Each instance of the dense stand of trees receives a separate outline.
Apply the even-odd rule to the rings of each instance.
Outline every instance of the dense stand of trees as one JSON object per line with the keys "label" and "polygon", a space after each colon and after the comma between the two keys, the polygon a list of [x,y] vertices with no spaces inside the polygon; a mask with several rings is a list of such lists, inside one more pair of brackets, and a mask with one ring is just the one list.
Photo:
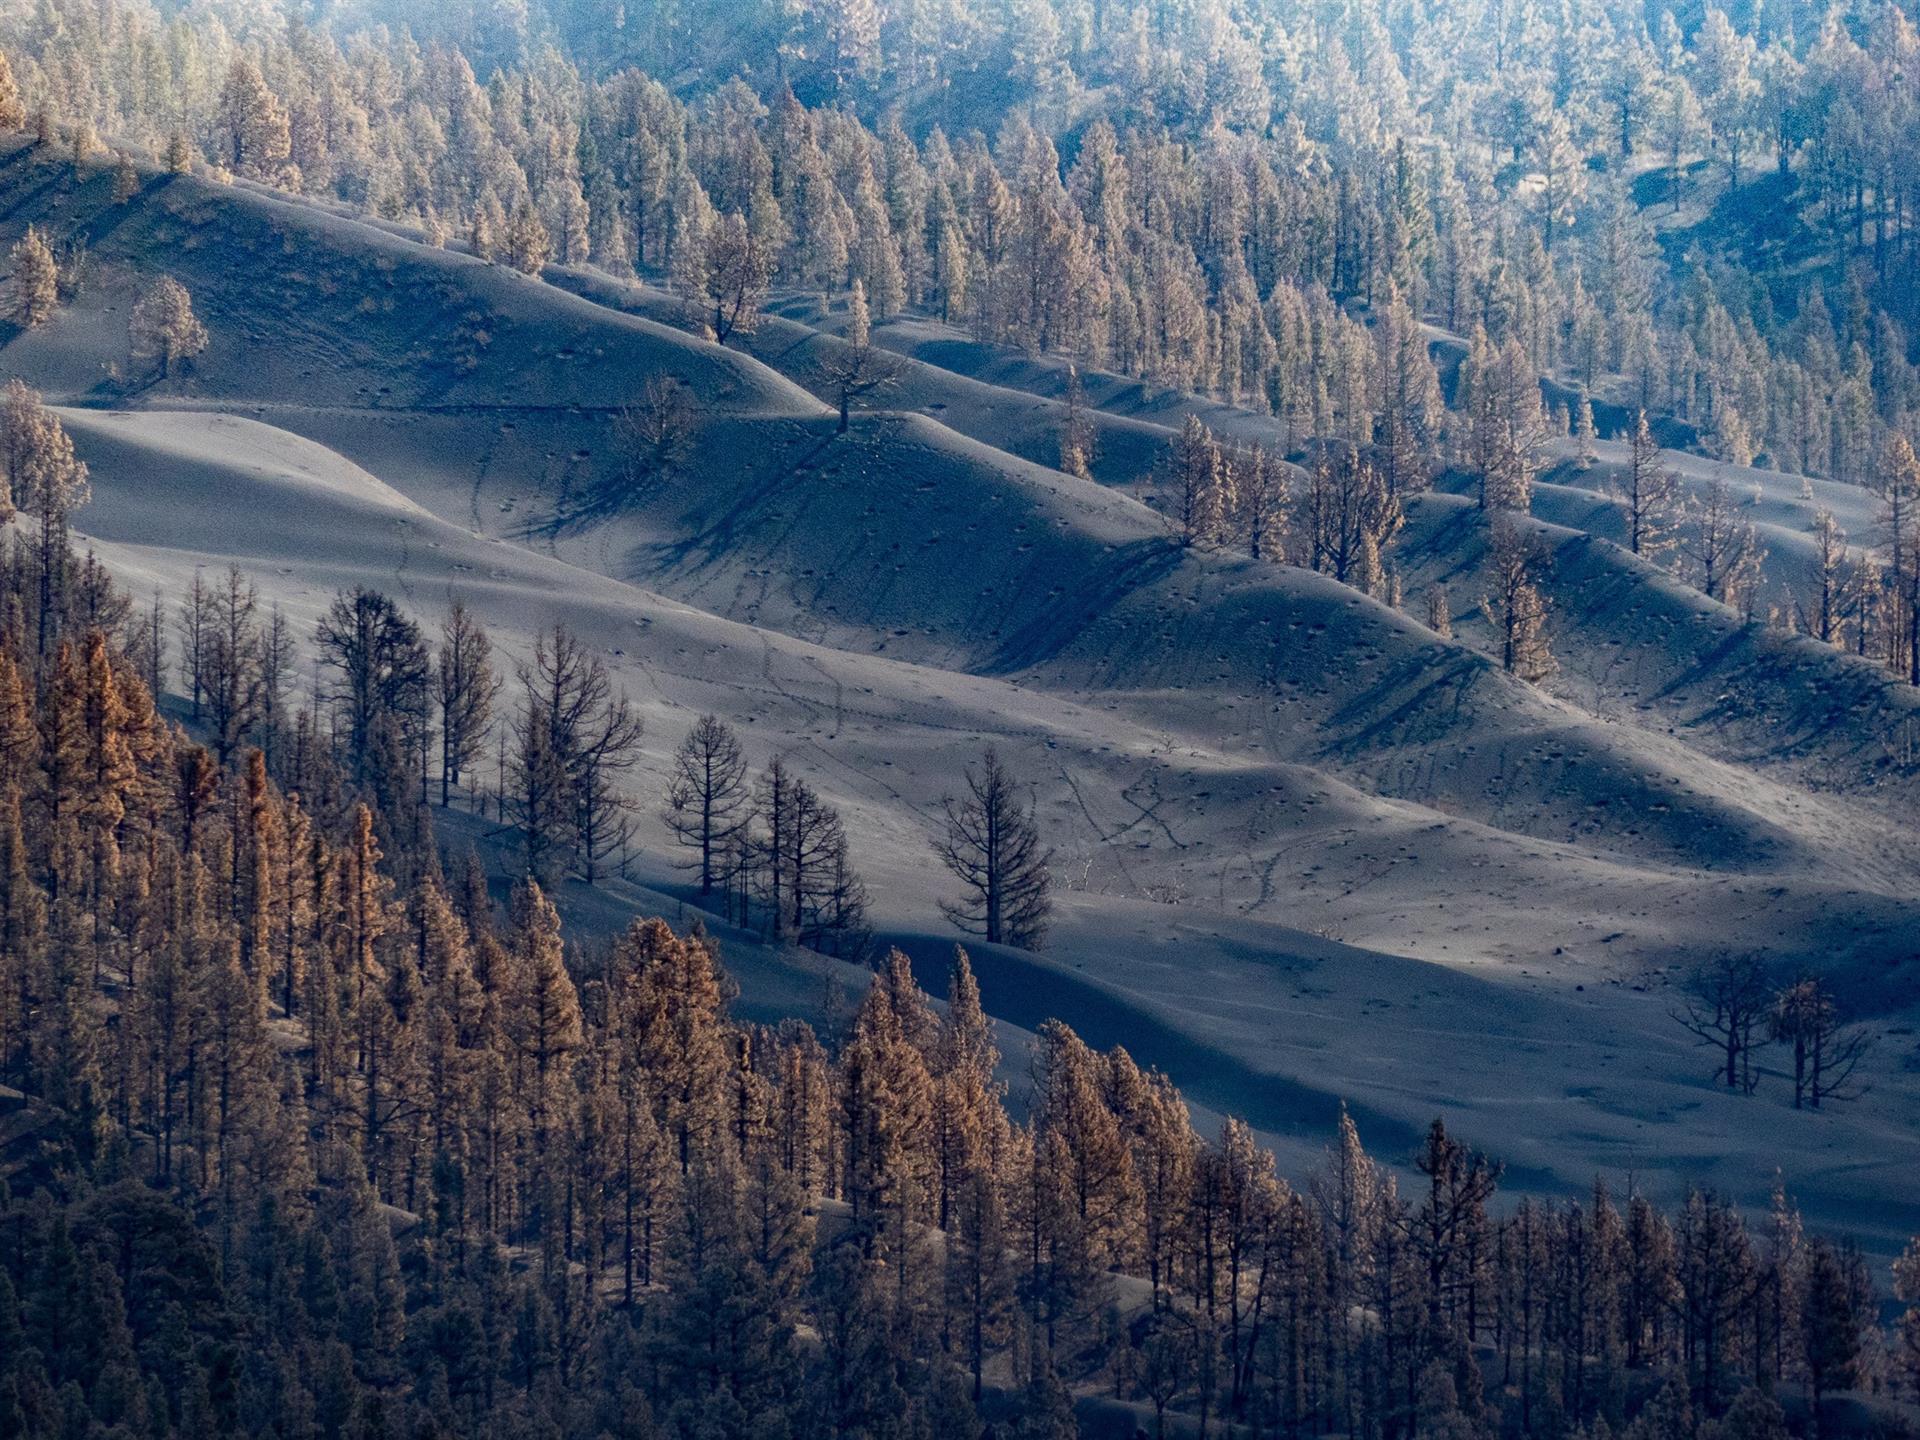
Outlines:
{"label": "dense stand of trees", "polygon": [[[1435,1124],[1399,1182],[1346,1119],[1318,1173],[1296,1189],[1238,1121],[1202,1137],[1170,1081],[1049,1022],[1013,1098],[963,951],[935,1008],[896,951],[839,1034],[737,1022],[712,939],[641,920],[609,943],[569,943],[548,889],[621,863],[640,725],[601,660],[560,626],[510,676],[458,608],[435,638],[377,591],[340,595],[313,637],[324,683],[310,706],[294,695],[295,638],[237,570],[138,608],[68,543],[87,475],[55,418],[17,383],[5,399],[0,554],[0,1083],[0,1435],[976,1436],[986,1414],[1023,1436],[1071,1436],[1075,1395],[1223,1434],[1776,1440],[1838,1388],[1920,1395],[1920,1247],[1895,1268],[1903,1319],[1886,1333],[1860,1256],[1805,1233],[1785,1196],[1757,1219],[1704,1192],[1666,1213],[1638,1193],[1505,1203],[1498,1166]],[[693,63],[702,5],[451,7],[420,36],[365,27],[266,24],[242,12],[168,24],[140,3],[50,4],[5,19],[0,125],[84,165],[105,136],[263,183],[341,198],[532,274],[553,259],[663,277],[717,342],[749,335],[771,284],[847,293],[851,345],[827,381],[846,412],[891,379],[870,327],[914,306],[1000,342],[1211,394],[1277,420],[1274,448],[1233,447],[1189,421],[1161,476],[1181,541],[1308,565],[1398,604],[1389,548],[1410,497],[1453,464],[1490,517],[1483,614],[1515,675],[1549,673],[1539,556],[1519,520],[1557,434],[1593,439],[1595,397],[1635,416],[1621,489],[1632,547],[1740,610],[1755,607],[1757,539],[1722,483],[1683,505],[1644,415],[1684,421],[1719,455],[1872,485],[1884,506],[1869,562],[1825,519],[1816,593],[1794,600],[1792,623],[1920,680],[1920,470],[1907,439],[1920,391],[1912,358],[1914,28],[1898,6],[1679,20],[1613,4],[1297,14],[1256,30],[1223,5],[730,6],[726,32],[769,37],[779,79],[676,94],[626,61],[674,75]],[[680,745],[663,812],[709,902],[788,941],[865,954],[865,902],[842,817],[781,757],[756,774],[725,725],[709,716]],[[1684,1017],[1742,1089],[1764,1038],[1790,1054],[1796,1105],[1847,1096],[1860,1046],[1817,979],[1772,985],[1731,963],[1696,979]],[[1048,858],[1020,787],[989,753],[945,810],[953,919],[991,941],[1032,945],[1045,933]],[[1703,241],[1667,264],[1649,215],[1753,184],[1764,157],[1808,263],[1755,275]],[[520,837],[520,881],[502,912],[474,855],[448,867],[427,800],[479,799],[492,739],[496,816]],[[159,278],[129,316],[130,351],[166,379],[208,344],[185,289]],[[871,106],[889,80],[1009,76],[1024,110],[915,120]],[[12,248],[8,310],[26,328],[56,317],[66,253],[32,230]],[[686,426],[664,389],[634,411],[648,470],[668,465]],[[1420,322],[1466,337],[1450,412]],[[1060,465],[1085,474],[1093,442],[1074,373]],[[1630,181],[1650,153],[1666,174],[1649,208]],[[1545,406],[1542,375],[1576,386],[1577,415]],[[184,729],[154,704],[171,676],[187,701]],[[1434,590],[1426,618],[1451,634],[1448,592]],[[116,201],[140,182],[118,159]]]}
{"label": "dense stand of trees", "polygon": [[[298,705],[290,692],[294,640],[277,610],[263,614],[251,582],[235,567],[215,581],[198,572],[173,617],[191,722],[204,731],[215,770],[229,769],[248,747],[258,747],[274,779],[304,793],[365,794],[378,818],[380,841],[406,878],[437,864],[429,802],[460,800],[509,826],[526,873],[548,886],[568,877],[591,883],[630,860],[635,816],[627,775],[638,760],[643,727],[603,659],[561,623],[543,632],[508,687],[484,627],[458,602],[451,606],[435,645],[390,597],[365,587],[337,595],[312,636],[320,676],[311,705]],[[676,755],[661,814],[670,832],[693,852],[702,904],[781,939],[836,955],[862,957],[869,944],[865,889],[851,862],[849,836],[838,812],[781,756],[754,777],[730,727],[710,715],[693,726]],[[158,601],[127,633],[136,669],[151,690],[169,672],[163,608]],[[1028,864],[1020,879],[1022,927],[1004,937],[1012,943],[1038,943],[1049,878]],[[504,693],[512,703],[503,718],[494,715]],[[494,783],[484,774],[491,741]]]}
{"label": "dense stand of trees", "polygon": [[769,933],[831,954],[860,957],[869,945],[865,888],[851,864],[848,834],[840,816],[784,758],[776,756],[758,776],[752,775],[736,734],[710,714],[697,721],[676,752],[662,816],[673,837],[689,851],[688,868],[696,874],[703,903],[717,903],[728,920],[760,922]]}
{"label": "dense stand of trees", "polygon": [[[1920,1305],[1887,1334],[1861,1257],[1804,1232],[1784,1195],[1758,1220],[1703,1191],[1668,1213],[1638,1193],[1504,1204],[1498,1166],[1435,1123],[1399,1183],[1345,1116],[1324,1164],[1296,1189],[1237,1120],[1204,1137],[1167,1078],[1045,1023],[1013,1107],[966,953],[956,952],[937,1008],[896,951],[835,1033],[740,1023],[713,940],[642,919],[609,942],[572,944],[537,877],[517,884],[503,913],[472,853],[450,868],[417,813],[430,778],[425,716],[494,695],[488,653],[450,616],[437,662],[420,630],[377,595],[342,595],[321,624],[326,708],[289,707],[283,636],[240,575],[198,580],[179,606],[134,607],[58,532],[11,525],[0,539],[0,1086],[0,1435],[978,1436],[985,1416],[1019,1436],[1073,1436],[1076,1406],[1133,1405],[1132,1422],[1280,1436],[1601,1435],[1767,1440],[1841,1388],[1920,1394]],[[822,808],[779,763],[754,781],[726,728],[708,719],[682,745],[669,806],[710,890],[737,884],[724,856],[757,827],[772,858],[750,897],[804,928]],[[990,755],[951,807],[951,846],[974,895],[993,894],[984,826],[1012,837],[998,917],[1007,931],[1044,920],[1018,883],[1044,862],[1016,786]],[[576,640],[554,631],[520,675],[524,717],[564,758],[622,731],[626,709]],[[1801,1053],[1801,1089],[1817,1101],[1825,999],[1816,984],[1753,1011]],[[201,707],[189,730],[161,716],[149,679],[190,676]],[[1899,1298],[1920,1290],[1920,1245],[1895,1270]],[[38,443],[60,457],[56,420],[42,412]],[[183,652],[168,665],[168,608]]]}
{"label": "dense stand of trees", "polygon": [[[1683,14],[1598,0],[1548,13],[1481,4],[1356,12],[1338,25],[1285,5],[1262,25],[1217,2],[1149,8],[1032,0],[1011,7],[929,6],[914,0],[736,8],[696,56],[697,6],[481,5],[389,16],[381,5],[346,7],[324,28],[267,26],[249,11],[168,26],[137,0],[74,9],[58,1],[0,30],[14,60],[0,78],[0,121],[87,165],[106,134],[164,157],[353,203],[534,274],[550,259],[653,274],[686,295],[690,321],[723,343],[752,331],[770,284],[849,294],[854,341],[820,378],[843,415],[893,376],[869,327],[911,307],[966,325],[983,338],[1214,395],[1276,419],[1279,451],[1309,456],[1290,518],[1279,454],[1205,460],[1184,436],[1169,464],[1169,512],[1183,538],[1313,564],[1390,601],[1396,508],[1443,464],[1457,466],[1488,509],[1524,509],[1555,435],[1595,436],[1594,401],[1677,420],[1712,455],[1862,483],[1885,501],[1871,536],[1815,523],[1825,561],[1811,588],[1763,605],[1755,531],[1731,491],[1679,505],[1632,421],[1609,423],[1634,442],[1628,544],[1747,616],[1805,630],[1920,682],[1920,481],[1910,443],[1920,392],[1913,342],[1916,173],[1909,150],[1920,39],[1897,3],[1819,14],[1791,5]],[[134,316],[133,354],[168,373],[207,343],[184,290],[163,279]],[[60,263],[45,237],[29,233],[12,256],[13,313],[30,326],[52,314]],[[1447,410],[1421,322],[1447,327],[1468,343]],[[1084,472],[1092,444],[1076,400],[1062,429],[1062,468]],[[1546,407],[1541,376],[1571,388],[1575,400]],[[1813,259],[1752,269],[1755,250]],[[951,79],[942,104],[915,87],[938,74]],[[139,185],[121,157],[115,197]]]}
{"label": "dense stand of trees", "polygon": [[[1887,433],[1905,431],[1916,408],[1912,288],[1919,175],[1903,142],[1915,116],[1913,20],[1897,3],[1826,12],[1798,4],[1677,12],[1608,2],[1516,12],[1499,5],[1357,8],[1340,24],[1288,3],[1259,21],[1215,0],[1173,8],[1031,0],[1012,6],[931,6],[916,0],[724,7],[692,72],[698,5],[475,5],[386,16],[381,6],[343,7],[326,29],[286,28],[238,7],[212,23],[168,26],[143,3],[43,7],[4,31],[11,58],[0,119],[81,149],[99,135],[194,154],[237,175],[344,199],[439,234],[475,237],[521,268],[591,259],[676,277],[719,338],[746,324],[767,281],[865,291],[877,318],[917,304],[1006,340],[1238,399],[1335,435],[1382,415],[1344,305],[1383,312],[1393,295],[1465,337],[1476,329],[1585,391],[1675,414],[1728,456],[1756,448],[1786,468],[1864,480]],[[1695,230],[1663,252],[1653,224],[1676,199],[1705,206],[1748,185],[1766,218]],[[1776,221],[1821,263],[1749,269],[1746,232]],[[939,73],[954,79],[947,104],[924,102],[914,87]],[[1673,185],[1634,185],[1646,166],[1669,169]],[[403,18],[411,34],[365,23]]]}

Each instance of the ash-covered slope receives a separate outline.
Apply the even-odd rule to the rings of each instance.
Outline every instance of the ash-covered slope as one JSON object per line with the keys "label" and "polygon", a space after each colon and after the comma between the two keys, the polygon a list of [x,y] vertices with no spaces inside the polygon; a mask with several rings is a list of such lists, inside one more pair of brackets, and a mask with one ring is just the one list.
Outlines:
{"label": "ash-covered slope", "polygon": [[[88,273],[77,303],[63,308],[58,323],[11,339],[9,363],[36,376],[45,390],[73,400],[120,401],[158,389],[222,405],[272,398],[314,406],[429,411],[469,408],[578,411],[621,406],[633,399],[633,375],[661,371],[676,375],[716,411],[771,416],[818,414],[820,405],[761,365],[637,317],[616,316],[502,268],[420,245],[398,233],[241,183],[224,187],[186,176],[146,175],[141,191],[125,204],[113,204],[111,171],[42,159],[30,142],[0,144],[0,209],[11,233],[37,223],[53,242],[85,241]],[[155,386],[151,374],[135,373],[127,354],[127,312],[140,280],[171,273],[189,288],[200,315],[217,338],[184,381]]]}
{"label": "ash-covered slope", "polygon": [[[1703,1070],[1677,1033],[1654,1043],[1647,977],[1729,944],[1837,970],[1882,1012],[1910,1007],[1917,969],[1910,841],[1884,815],[1912,772],[1882,764],[1867,794],[1815,792],[1814,767],[1845,774],[1891,711],[1812,712],[1769,746],[1770,715],[1850,679],[1878,706],[1897,703],[1857,674],[1755,639],[1770,679],[1724,702],[1756,728],[1743,738],[1715,719],[1709,655],[1745,640],[1735,618],[1596,550],[1590,577],[1569,559],[1554,581],[1568,685],[1546,694],[1505,677],[1472,643],[1444,643],[1412,620],[1320,576],[1180,549],[1122,483],[1079,482],[1038,463],[1059,405],[919,364],[885,403],[931,413],[858,416],[850,433],[800,383],[810,331],[772,327],[754,346],[794,375],[653,321],[294,201],[176,178],[114,207],[106,179],[14,154],[0,162],[0,243],[31,222],[89,239],[94,268],[79,297],[42,331],[8,336],[0,360],[56,400],[94,472],[96,499],[80,522],[137,590],[181,583],[197,564],[236,560],[300,623],[346,584],[382,585],[430,623],[456,593],[519,655],[542,626],[562,619],[605,656],[647,713],[649,753],[632,783],[649,812],[671,750],[694,713],[711,708],[740,724],[756,761],[787,753],[844,809],[884,927],[925,935],[946,885],[928,844],[959,766],[991,739],[1035,785],[1063,883],[1055,960],[1007,971],[1010,1010],[1152,1017],[1167,1064],[1201,1102],[1317,1124],[1331,1096],[1364,1094],[1382,1121],[1418,1128],[1439,1097],[1497,1125],[1495,1097],[1461,1092],[1442,1053],[1403,1056],[1389,1077],[1378,1056],[1425,1044],[1417,1025],[1357,1048],[1279,1042],[1331,1026],[1362,1033],[1390,1007],[1415,1007],[1427,961],[1471,974],[1458,1014],[1485,1013],[1492,1037],[1552,1034],[1575,992],[1617,1034],[1618,1078],[1592,1096],[1563,1094],[1564,1134],[1530,1141],[1542,1180],[1574,1186],[1680,1115]],[[133,295],[162,270],[190,286],[214,343],[184,380],[131,383],[124,325]],[[639,474],[619,414],[655,373],[682,380],[698,412],[674,462]],[[1473,527],[1437,496],[1409,528],[1404,559],[1472,592]],[[1871,1112],[1881,1154],[1920,1154],[1900,1111],[1913,1089],[1887,1056]],[[1600,656],[1653,645],[1632,685],[1682,695],[1685,709],[1641,713]],[[1180,999],[1182,966],[1208,965],[1244,1025]],[[1305,990],[1275,988],[1310,930],[1361,948],[1316,951]],[[1131,419],[1104,433],[1151,454],[1167,427]],[[1622,1118],[1635,1076],[1658,1088],[1660,1112]],[[656,859],[670,850],[651,820],[643,837]],[[1530,1070],[1516,1059],[1501,1084],[1521,1088]],[[995,431],[1002,395],[1017,435]]]}
{"label": "ash-covered slope", "polygon": [[[1120,711],[1010,684],[830,649],[723,620],[426,515],[370,474],[313,444],[254,421],[207,412],[65,410],[62,415],[95,466],[97,498],[87,519],[105,557],[134,587],[178,589],[197,564],[233,557],[303,626],[347,583],[382,585],[429,619],[456,593],[485,618],[509,653],[523,653],[537,627],[561,616],[604,656],[638,701],[653,737],[635,790],[654,794],[684,718],[709,707],[736,718],[756,759],[786,752],[846,808],[887,923],[936,976],[946,940],[924,931],[932,894],[927,814],[976,736],[1000,739],[1041,786],[1049,829],[1076,850],[1088,817],[1102,819],[1103,847],[1146,890],[1188,883],[1183,904],[1154,903],[1068,889],[1048,956],[985,949],[975,961],[1000,1014],[1024,1026],[1054,1013],[1173,1072],[1202,1106],[1246,1114],[1304,1168],[1343,1098],[1389,1153],[1405,1147],[1435,1102],[1470,1133],[1498,1134],[1524,1188],[1577,1190],[1592,1167],[1632,1168],[1657,1190],[1708,1177],[1739,1193],[1754,1172],[1744,1138],[1707,1172],[1691,1160],[1746,1113],[1701,1085],[1698,1061],[1627,954],[1650,937],[1696,951],[1734,935],[1828,936],[1828,960],[1851,944],[1888,946],[1911,917],[1870,896],[1762,886],[1737,871],[1715,875],[1603,862],[1577,847],[1547,845],[1374,798],[1317,771],[1163,743]],[[1835,1175],[1787,1156],[1810,1211],[1857,1217],[1881,1178],[1920,1153],[1873,1108],[1822,1127],[1820,1143],[1872,1146],[1882,1165]],[[734,935],[728,949],[752,1014],[820,1010],[834,967],[782,960]],[[614,927],[622,904],[673,908],[669,847],[651,830],[640,891],[568,892],[574,924]],[[1332,923],[1419,942],[1439,967],[1304,934]],[[1243,917],[1226,912],[1204,888],[1219,866],[1268,894]],[[1890,1245],[1907,1217],[1881,1209],[1867,1234]],[[1546,938],[1565,943],[1566,960],[1546,959]],[[1519,915],[1533,931],[1521,944],[1510,922]]]}
{"label": "ash-covered slope", "polygon": [[[748,358],[510,273],[269,196],[158,178],[126,206],[112,205],[104,175],[74,185],[69,170],[13,156],[10,218],[85,229],[99,277],[57,324],[16,341],[13,363],[66,402],[204,403],[251,414],[323,441],[436,513],[551,550],[723,616],[852,651],[876,651],[949,670],[1016,675],[1066,694],[1137,692],[1150,698],[1154,723],[1215,735],[1224,705],[1244,707],[1255,758],[1326,764],[1381,792],[1542,839],[1579,839],[1628,856],[1692,865],[1819,865],[1775,821],[1717,786],[1682,793],[1671,760],[1590,724],[1385,608],[1316,576],[1179,549],[1152,514],[1122,495],[1016,458],[921,415],[864,416],[851,435],[794,385]],[[185,384],[135,388],[110,376],[125,351],[114,322],[158,256],[197,296],[215,341]],[[680,379],[698,411],[683,460],[636,484],[617,418],[648,374]],[[1618,811],[1591,811],[1594,794],[1625,797]],[[1544,735],[1551,765],[1521,764]]]}

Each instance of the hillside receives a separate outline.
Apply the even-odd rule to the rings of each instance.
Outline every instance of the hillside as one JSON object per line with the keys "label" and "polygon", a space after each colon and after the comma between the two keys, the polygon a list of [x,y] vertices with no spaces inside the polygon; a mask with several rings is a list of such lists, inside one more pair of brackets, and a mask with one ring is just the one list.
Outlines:
{"label": "hillside", "polygon": [[[694,716],[710,709],[738,723],[756,761],[784,753],[844,809],[880,924],[931,964],[950,938],[937,928],[936,804],[988,739],[1032,782],[1065,891],[1050,953],[982,956],[1008,1020],[1029,1026],[1054,1013],[1165,1068],[1204,1106],[1245,1113],[1303,1163],[1342,1098],[1402,1153],[1438,1106],[1544,1192],[1578,1191],[1595,1171],[1634,1172],[1669,1196],[1702,1177],[1758,1203],[1778,1162],[1810,1215],[1843,1220],[1882,1254],[1920,1215],[1866,1197],[1920,1153],[1915,1079],[1897,1037],[1874,1056],[1874,1093],[1847,1112],[1815,1118],[1710,1090],[1707,1061],[1668,1018],[1661,979],[1729,945],[1824,969],[1887,1026],[1909,1026],[1920,990],[1911,808],[1920,764],[1886,742],[1915,716],[1914,699],[1855,660],[1762,632],[1583,532],[1546,527],[1559,679],[1541,691],[1501,674],[1471,616],[1484,535],[1453,496],[1423,497],[1394,553],[1410,589],[1445,578],[1463,618],[1456,643],[1330,578],[1177,547],[1137,486],[1184,411],[1092,377],[1102,459],[1091,482],[1047,468],[1058,409],[1042,368],[889,333],[913,358],[899,385],[845,434],[806,386],[819,338],[797,319],[770,321],[744,354],[677,330],[660,294],[568,273],[549,285],[250,187],[154,176],[117,207],[104,171],[81,180],[15,145],[0,165],[0,240],[32,224],[89,239],[88,282],[47,327],[7,336],[4,366],[47,392],[94,475],[81,527],[135,594],[178,586],[198,565],[240,564],[304,633],[340,586],[380,585],[429,622],[457,595],[514,655],[561,619],[608,661],[647,719],[645,762],[628,780],[642,807],[643,879],[671,894],[670,846],[652,817],[667,757]],[[129,383],[124,324],[133,295],[163,269],[188,285],[213,342],[183,379]],[[682,382],[698,413],[685,459],[635,484],[618,419],[647,375]],[[782,962],[759,956],[743,972],[750,1000]],[[1564,527],[1582,516],[1545,490],[1539,512]]]}

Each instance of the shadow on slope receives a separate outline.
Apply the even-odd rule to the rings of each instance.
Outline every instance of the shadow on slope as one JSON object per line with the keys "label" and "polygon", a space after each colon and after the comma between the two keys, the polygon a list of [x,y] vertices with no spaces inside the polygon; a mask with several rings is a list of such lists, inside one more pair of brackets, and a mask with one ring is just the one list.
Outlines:
{"label": "shadow on slope", "polygon": [[187,177],[150,175],[132,201],[113,204],[111,170],[47,159],[28,141],[0,144],[0,224],[10,233],[38,224],[56,247],[79,237],[89,245],[89,278],[78,303],[8,346],[8,360],[60,399],[118,402],[149,387],[130,379],[126,318],[132,299],[157,271],[181,279],[216,339],[185,380],[152,388],[202,400],[237,403],[271,397],[311,405],[426,410],[466,407],[570,411],[618,408],[634,398],[636,376],[657,372],[677,374],[715,412],[797,416],[818,413],[818,403],[764,368],[670,328],[610,312],[504,268],[408,241],[386,229],[343,218],[317,206],[240,184],[223,187]]}
{"label": "shadow on slope", "polygon": [[[1881,667],[1819,642],[1750,622],[1606,538],[1536,521],[1532,527],[1548,558],[1538,577],[1550,604],[1549,634],[1562,675],[1553,684],[1597,713],[1629,719],[1645,728],[1682,733],[1689,744],[1722,761],[1801,775],[1825,791],[1884,792],[1887,800],[1905,804],[1911,799],[1917,774],[1912,739],[1920,737],[1920,693],[1890,677]],[[1473,607],[1483,592],[1488,531],[1469,499],[1432,493],[1416,501],[1394,556],[1416,597],[1438,583],[1449,587],[1463,635],[1490,648],[1494,639]],[[1611,502],[1595,500],[1607,518],[1615,515]],[[1566,499],[1544,508],[1564,514]]]}

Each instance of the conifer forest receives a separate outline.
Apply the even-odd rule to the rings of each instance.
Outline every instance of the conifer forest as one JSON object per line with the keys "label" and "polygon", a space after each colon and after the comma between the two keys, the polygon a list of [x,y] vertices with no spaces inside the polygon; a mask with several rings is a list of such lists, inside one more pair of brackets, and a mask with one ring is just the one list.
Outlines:
{"label": "conifer forest", "polygon": [[0,0],[0,1440],[1322,1440],[1916,1440],[1920,1424],[1920,21],[1913,0],[554,0]]}

